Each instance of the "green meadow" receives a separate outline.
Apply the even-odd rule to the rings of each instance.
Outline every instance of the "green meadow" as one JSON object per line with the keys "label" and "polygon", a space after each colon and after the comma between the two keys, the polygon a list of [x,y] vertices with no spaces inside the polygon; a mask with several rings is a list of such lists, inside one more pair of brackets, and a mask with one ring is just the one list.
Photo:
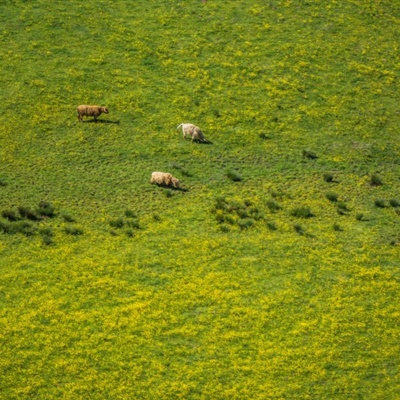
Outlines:
{"label": "green meadow", "polygon": [[[274,0],[98,1],[1,0],[0,11],[0,399],[400,399],[400,201],[399,83],[400,1],[362,0]],[[175,128],[184,121],[199,125],[210,144],[191,143]],[[96,124],[91,117],[79,123],[75,107],[83,103],[109,107]],[[180,191],[149,184],[152,171],[169,172],[181,181]]]}

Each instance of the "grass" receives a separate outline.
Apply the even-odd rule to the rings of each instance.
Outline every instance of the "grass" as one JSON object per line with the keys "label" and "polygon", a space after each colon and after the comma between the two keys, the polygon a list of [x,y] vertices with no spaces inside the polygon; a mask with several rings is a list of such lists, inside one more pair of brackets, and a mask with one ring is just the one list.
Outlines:
{"label": "grass", "polygon": [[[34,1],[0,3],[2,78],[0,125],[0,347],[1,398],[182,398],[187,399],[338,398],[397,398],[400,391],[398,309],[399,299],[399,174],[398,51],[399,11],[396,2],[361,1],[341,2],[305,2],[245,0],[240,2],[192,1],[167,3],[162,1],[66,2]],[[211,144],[201,145],[185,141],[175,128],[183,121],[198,124]],[[76,106],[87,103],[107,106],[110,113],[100,115],[98,123],[77,121]],[[152,171],[168,171],[178,178],[185,190],[171,190],[149,185]],[[384,199],[385,207],[376,206],[375,200]]]}

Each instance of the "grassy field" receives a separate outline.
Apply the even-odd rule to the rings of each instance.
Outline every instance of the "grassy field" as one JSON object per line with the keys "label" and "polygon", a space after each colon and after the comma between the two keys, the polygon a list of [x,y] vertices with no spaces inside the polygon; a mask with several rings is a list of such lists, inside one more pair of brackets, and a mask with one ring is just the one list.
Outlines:
{"label": "grassy field", "polygon": [[[253,0],[229,1],[70,1],[66,2],[7,0],[0,3],[0,107],[0,399],[400,399],[400,195],[399,88],[400,2],[369,0],[328,1]],[[77,121],[76,107],[80,104],[106,105],[111,113],[100,115],[98,123]],[[151,171],[168,171],[181,180],[183,191],[150,186]],[[210,144],[190,143],[175,128],[184,121],[199,124]]]}

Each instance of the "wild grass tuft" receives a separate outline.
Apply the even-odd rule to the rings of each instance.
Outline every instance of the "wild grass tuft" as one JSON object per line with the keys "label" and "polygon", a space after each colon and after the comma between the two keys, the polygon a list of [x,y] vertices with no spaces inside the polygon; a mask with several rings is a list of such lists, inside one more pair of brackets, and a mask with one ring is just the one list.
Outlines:
{"label": "wild grass tuft", "polygon": [[305,148],[302,152],[302,154],[303,158],[307,158],[313,160],[317,159],[318,157],[316,153],[310,150],[306,149]]}
{"label": "wild grass tuft", "polygon": [[379,208],[386,208],[387,206],[387,204],[385,200],[383,199],[375,199],[374,201],[374,205]]}
{"label": "wild grass tuft", "polygon": [[282,209],[282,206],[280,204],[273,200],[268,200],[266,203],[266,205],[270,211],[274,213]]}
{"label": "wild grass tuft", "polygon": [[291,215],[298,218],[310,218],[314,216],[309,207],[305,206],[300,206],[302,207],[297,207],[291,211]]}
{"label": "wild grass tuft", "polygon": [[324,173],[323,178],[325,182],[332,183],[334,181],[334,177],[333,174],[329,173]]}
{"label": "wild grass tuft", "polygon": [[397,208],[395,207],[400,207],[400,201],[396,199],[393,199],[389,200],[389,202],[390,206],[394,207]]}
{"label": "wild grass tuft", "polygon": [[9,221],[17,221],[20,219],[16,211],[8,209],[7,210],[3,210],[1,213],[1,216]]}
{"label": "wild grass tuft", "polygon": [[68,226],[64,228],[64,232],[69,235],[75,236],[79,236],[84,234],[84,233],[83,229],[76,227],[72,226]]}
{"label": "wild grass tuft", "polygon": [[234,182],[239,182],[243,179],[239,172],[238,172],[235,170],[231,169],[226,171],[226,175],[228,178],[229,179]]}
{"label": "wild grass tuft", "polygon": [[379,186],[383,185],[383,182],[380,176],[376,174],[373,174],[370,179],[370,185],[373,186]]}
{"label": "wild grass tuft", "polygon": [[326,198],[330,201],[333,202],[337,202],[338,200],[338,195],[335,193],[329,192],[326,194]]}
{"label": "wild grass tuft", "polygon": [[32,209],[33,208],[23,206],[19,206],[18,209],[18,211],[21,217],[24,218],[34,221],[41,219],[37,212]]}
{"label": "wild grass tuft", "polygon": [[46,201],[41,201],[38,206],[36,210],[37,214],[38,214],[42,217],[46,217],[51,218],[55,216],[55,210],[51,203]]}

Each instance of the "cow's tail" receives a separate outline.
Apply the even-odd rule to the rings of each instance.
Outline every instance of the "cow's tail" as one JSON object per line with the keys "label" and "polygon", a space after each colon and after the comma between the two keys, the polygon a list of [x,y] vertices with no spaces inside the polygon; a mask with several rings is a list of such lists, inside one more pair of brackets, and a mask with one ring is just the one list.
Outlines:
{"label": "cow's tail", "polygon": [[177,126],[176,130],[178,130],[183,124],[182,122],[181,124]]}

